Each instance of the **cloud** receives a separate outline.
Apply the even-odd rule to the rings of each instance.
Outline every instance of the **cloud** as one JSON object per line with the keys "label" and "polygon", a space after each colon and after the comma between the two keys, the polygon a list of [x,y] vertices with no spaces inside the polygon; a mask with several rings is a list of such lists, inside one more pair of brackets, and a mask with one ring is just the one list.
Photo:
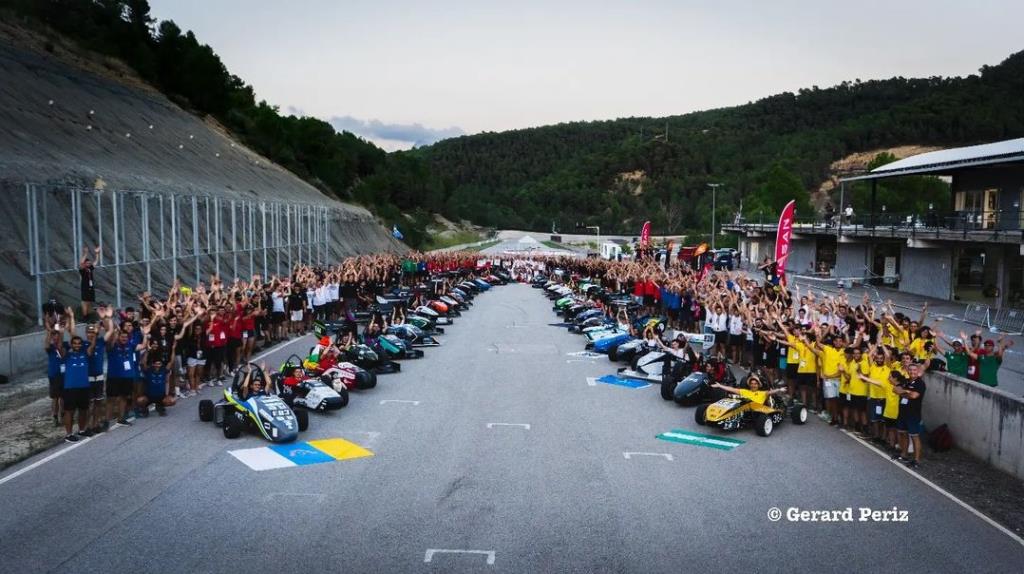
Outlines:
{"label": "cloud", "polygon": [[413,147],[428,145],[443,139],[465,135],[465,131],[461,128],[456,126],[440,129],[428,128],[419,123],[405,124],[399,124],[385,123],[375,119],[363,120],[349,116],[335,116],[326,120],[338,131],[348,131],[372,141],[390,151],[396,149],[407,149]]}

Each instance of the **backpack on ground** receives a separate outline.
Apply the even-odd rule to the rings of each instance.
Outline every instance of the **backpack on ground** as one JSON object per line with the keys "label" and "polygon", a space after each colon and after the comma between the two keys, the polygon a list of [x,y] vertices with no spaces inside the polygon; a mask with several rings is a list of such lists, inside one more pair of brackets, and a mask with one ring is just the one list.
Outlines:
{"label": "backpack on ground", "polygon": [[939,452],[945,452],[950,450],[954,446],[954,442],[952,434],[947,424],[942,424],[929,433],[928,438],[929,447],[934,451]]}

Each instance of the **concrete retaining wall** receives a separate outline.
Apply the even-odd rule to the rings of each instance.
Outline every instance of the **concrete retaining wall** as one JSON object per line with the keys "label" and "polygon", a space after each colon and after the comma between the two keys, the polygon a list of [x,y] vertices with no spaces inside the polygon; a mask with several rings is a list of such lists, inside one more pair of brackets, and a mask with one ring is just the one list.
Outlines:
{"label": "concrete retaining wall", "polygon": [[904,245],[901,250],[900,261],[900,290],[910,293],[932,297],[944,300],[952,300],[952,259],[951,250],[947,248],[940,249],[908,247]]}
{"label": "concrete retaining wall", "polygon": [[944,423],[948,424],[957,446],[997,468],[1024,480],[1024,399],[1012,395],[1006,392],[945,373],[929,373],[924,377],[927,387],[923,408],[923,417],[928,429],[933,429]]}
{"label": "concrete retaining wall", "polygon": [[[0,375],[11,377],[28,373],[44,376],[46,368],[46,357],[42,349],[44,335],[42,331],[0,339]],[[85,337],[85,329],[83,325],[77,325],[76,330],[77,335]]]}

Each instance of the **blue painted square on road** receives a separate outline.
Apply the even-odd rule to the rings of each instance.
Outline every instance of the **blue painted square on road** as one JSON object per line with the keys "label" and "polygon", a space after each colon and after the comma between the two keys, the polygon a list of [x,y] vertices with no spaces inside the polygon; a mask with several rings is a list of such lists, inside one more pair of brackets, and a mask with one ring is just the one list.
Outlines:
{"label": "blue painted square on road", "polygon": [[645,388],[651,385],[643,381],[621,377],[614,375],[606,375],[595,380],[598,382],[635,389]]}
{"label": "blue painted square on road", "polygon": [[269,448],[278,454],[298,465],[306,465],[332,462],[336,459],[304,442],[297,442],[290,444],[269,445]]}

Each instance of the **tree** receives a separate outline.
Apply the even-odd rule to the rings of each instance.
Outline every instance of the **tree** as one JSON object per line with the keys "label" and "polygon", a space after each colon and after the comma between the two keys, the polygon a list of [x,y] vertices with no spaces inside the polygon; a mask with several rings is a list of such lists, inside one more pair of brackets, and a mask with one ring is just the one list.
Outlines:
{"label": "tree", "polygon": [[779,163],[775,163],[767,171],[762,178],[760,187],[745,199],[745,210],[748,216],[755,214],[779,214],[790,200],[796,200],[796,211],[797,217],[808,218],[814,216],[814,211],[811,206],[809,194],[796,175],[789,171]]}

